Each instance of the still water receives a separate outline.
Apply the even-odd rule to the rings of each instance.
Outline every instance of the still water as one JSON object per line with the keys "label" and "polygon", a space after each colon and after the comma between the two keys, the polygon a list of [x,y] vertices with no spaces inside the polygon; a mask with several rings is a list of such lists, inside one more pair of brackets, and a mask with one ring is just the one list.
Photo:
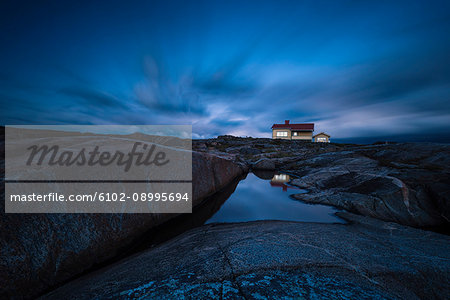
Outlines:
{"label": "still water", "polygon": [[274,173],[266,173],[257,175],[249,173],[245,179],[240,181],[234,193],[227,199],[216,213],[206,221],[206,224],[213,223],[242,222],[260,220],[280,220],[310,222],[333,223],[346,223],[342,220],[333,214],[338,210],[330,206],[307,204],[289,197],[289,195],[307,192],[289,184],[292,177],[286,174]]}

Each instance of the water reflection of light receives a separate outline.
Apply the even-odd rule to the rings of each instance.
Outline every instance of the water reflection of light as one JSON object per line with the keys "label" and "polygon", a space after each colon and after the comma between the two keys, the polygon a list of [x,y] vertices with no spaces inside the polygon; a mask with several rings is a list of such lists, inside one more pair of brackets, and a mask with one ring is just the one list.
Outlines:
{"label": "water reflection of light", "polygon": [[290,186],[284,183],[286,183],[290,181],[290,176],[286,174],[281,173],[279,174],[275,174],[272,179],[271,178],[270,185],[273,187],[281,187],[283,191],[287,191],[288,188],[290,188],[294,189],[295,187]]}
{"label": "water reflection of light", "polygon": [[272,179],[273,182],[286,182],[290,181],[290,176],[286,174],[275,174],[273,178]]}
{"label": "water reflection of light", "polygon": [[[206,223],[246,222],[260,220],[278,220],[293,221],[312,222],[340,223],[344,222],[334,215],[335,208],[318,204],[308,204],[290,197],[292,195],[306,192],[306,191],[291,185],[287,182],[281,182],[273,181],[274,177],[274,172],[264,174],[258,173],[258,176],[250,172],[246,178],[239,183],[234,192],[223,204],[220,208]],[[291,175],[287,175],[291,181],[294,177]],[[278,171],[276,175],[281,175]]]}

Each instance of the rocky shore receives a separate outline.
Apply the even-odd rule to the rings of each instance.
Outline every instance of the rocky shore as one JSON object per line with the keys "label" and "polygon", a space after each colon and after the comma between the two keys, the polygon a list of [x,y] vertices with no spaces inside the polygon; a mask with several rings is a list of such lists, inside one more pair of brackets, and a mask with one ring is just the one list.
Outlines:
{"label": "rocky shore", "polygon": [[343,212],[340,216],[350,221],[349,225],[269,221],[202,226],[187,232],[155,248],[139,253],[120,262],[72,282],[46,295],[44,299],[95,299],[99,298],[130,299],[145,299],[164,298],[169,295],[173,298],[204,299],[262,299],[271,298],[346,299],[445,299],[450,291],[450,268],[449,237],[434,233]]}
{"label": "rocky shore", "polygon": [[[127,251],[132,246],[140,243],[140,239],[149,231],[158,226],[168,222],[178,216],[174,214],[4,214],[4,201],[1,206],[0,229],[0,298],[31,298],[39,295],[99,264],[103,264]],[[193,208],[202,204],[207,197],[219,191],[247,171],[246,167],[205,153],[193,152]],[[1,192],[4,199],[4,184]]]}
{"label": "rocky shore", "polygon": [[450,146],[443,144],[428,144],[424,143],[408,144],[386,144],[364,145],[315,143],[285,140],[238,138],[227,136],[222,136],[216,139],[196,141],[193,145],[195,150],[211,153],[246,165],[252,169],[276,169],[300,177],[291,183],[310,192],[296,195],[298,199],[306,202],[332,205],[354,213],[400,224],[421,228],[440,228],[440,230],[448,230],[450,215]]}
{"label": "rocky shore", "polygon": [[[43,299],[128,298],[149,298],[166,296],[224,298],[295,297],[324,298],[442,299],[450,294],[449,222],[450,218],[450,146],[438,144],[378,144],[370,145],[332,144],[222,136],[214,139],[193,140],[193,167],[194,217],[167,215],[1,215],[0,258],[0,297],[29,298],[41,294]],[[297,177],[290,183],[308,191],[294,196],[300,201],[330,205],[345,210],[340,214],[349,224],[330,224],[265,221],[245,223],[202,225],[223,203],[236,186],[236,179],[250,171],[258,172],[275,169]],[[111,261],[143,239],[151,241],[143,244],[137,253],[120,260]],[[86,274],[92,267],[110,261],[107,265]],[[82,277],[74,278],[85,271]]]}

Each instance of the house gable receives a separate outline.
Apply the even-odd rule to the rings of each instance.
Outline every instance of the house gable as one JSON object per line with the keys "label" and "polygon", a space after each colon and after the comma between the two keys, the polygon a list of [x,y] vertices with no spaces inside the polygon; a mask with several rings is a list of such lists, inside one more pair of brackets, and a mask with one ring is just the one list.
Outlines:
{"label": "house gable", "polygon": [[325,137],[325,136],[329,138],[331,137],[331,136],[323,132],[319,133],[313,136],[313,137],[317,137],[321,136]]}
{"label": "house gable", "polygon": [[330,142],[330,135],[327,134],[323,132],[319,133],[313,136],[314,142]]}

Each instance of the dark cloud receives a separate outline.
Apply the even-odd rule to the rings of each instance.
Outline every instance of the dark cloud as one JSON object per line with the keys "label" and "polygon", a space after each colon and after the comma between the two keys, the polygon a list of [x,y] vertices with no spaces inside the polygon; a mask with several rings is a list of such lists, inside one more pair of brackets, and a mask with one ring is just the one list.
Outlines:
{"label": "dark cloud", "polygon": [[247,65],[252,54],[257,51],[257,42],[255,41],[246,49],[233,56],[229,61],[222,65],[215,66],[206,74],[202,74],[202,76],[196,76],[194,83],[197,88],[202,92],[222,95],[235,96],[235,97],[240,95],[253,92],[257,88],[251,80],[253,78],[243,77],[241,73],[243,69]]}
{"label": "dark cloud", "polygon": [[428,88],[437,87],[441,85],[446,85],[450,83],[450,63],[449,49],[427,53],[427,55],[403,56],[390,57],[384,60],[372,62],[358,73],[353,80],[353,84],[349,83],[346,88],[352,93],[356,94],[365,93],[367,97],[364,101],[372,102],[395,101],[404,96],[412,94]]}
{"label": "dark cloud", "polygon": [[0,48],[0,101],[3,122],[15,123],[154,124],[193,124],[195,137],[207,137],[222,134],[269,136],[271,124],[289,119],[294,122],[315,122],[317,130],[329,132],[334,138],[341,138],[426,135],[428,131],[443,132],[450,131],[450,22],[448,1],[421,1],[320,3],[316,1],[260,1],[256,2],[216,2],[172,4],[167,2],[96,4],[82,6],[74,3],[67,9],[61,4],[50,5],[51,13],[44,8],[27,11],[15,5],[7,5],[1,13],[8,21],[1,21],[0,43],[9,46]]}
{"label": "dark cloud", "polygon": [[99,109],[110,108],[121,108],[123,109],[127,107],[127,105],[124,101],[117,98],[105,92],[98,91],[85,88],[75,87],[67,87],[59,90],[58,93],[64,95],[80,99],[82,101],[78,101],[78,105],[87,105],[90,107],[98,107]]}

